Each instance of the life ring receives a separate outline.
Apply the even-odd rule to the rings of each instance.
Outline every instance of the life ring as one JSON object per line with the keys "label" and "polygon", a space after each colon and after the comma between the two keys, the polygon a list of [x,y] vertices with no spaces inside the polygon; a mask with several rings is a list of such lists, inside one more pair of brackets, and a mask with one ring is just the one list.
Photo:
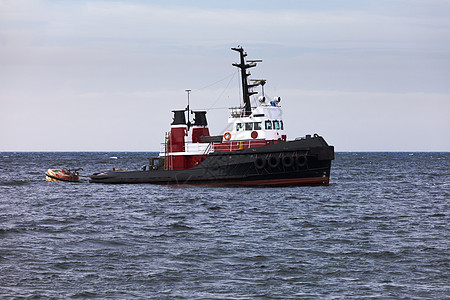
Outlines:
{"label": "life ring", "polygon": [[296,162],[299,167],[303,167],[306,166],[307,162],[307,158],[306,155],[299,155],[296,160]]}
{"label": "life ring", "polygon": [[230,132],[226,132],[223,136],[225,140],[228,140],[226,141],[230,140],[231,136]]}
{"label": "life ring", "polygon": [[251,133],[251,137],[254,139],[256,139],[258,136],[258,132],[256,131],[252,131]]}
{"label": "life ring", "polygon": [[264,168],[266,164],[266,160],[262,157],[258,157],[255,161],[254,164],[257,170],[258,169],[262,169]]}
{"label": "life ring", "polygon": [[293,156],[285,155],[287,156],[283,156],[282,161],[284,167],[288,168],[292,166],[294,162],[293,158],[291,157]]}
{"label": "life ring", "polygon": [[278,156],[270,156],[268,159],[267,164],[268,162],[269,167],[274,168],[278,167],[280,162],[280,160]]}

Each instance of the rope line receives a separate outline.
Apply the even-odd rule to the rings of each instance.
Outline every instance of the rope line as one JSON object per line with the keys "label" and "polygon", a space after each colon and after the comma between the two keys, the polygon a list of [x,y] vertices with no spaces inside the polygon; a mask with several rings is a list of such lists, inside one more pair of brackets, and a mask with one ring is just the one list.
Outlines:
{"label": "rope line", "polygon": [[[191,92],[194,92],[199,91],[207,88],[212,86],[225,80],[229,78],[230,77],[234,78],[234,77],[236,73],[234,72],[231,74],[230,74],[223,78],[215,82],[201,88],[196,89]],[[229,84],[228,82],[228,84],[227,87]]]}
{"label": "rope line", "polygon": [[[216,104],[220,99],[224,93],[228,88],[235,76],[237,72],[234,72],[231,77],[227,85],[226,86],[215,101],[210,107],[210,108],[206,110],[209,111],[216,105]],[[229,75],[227,78],[230,77]]]}

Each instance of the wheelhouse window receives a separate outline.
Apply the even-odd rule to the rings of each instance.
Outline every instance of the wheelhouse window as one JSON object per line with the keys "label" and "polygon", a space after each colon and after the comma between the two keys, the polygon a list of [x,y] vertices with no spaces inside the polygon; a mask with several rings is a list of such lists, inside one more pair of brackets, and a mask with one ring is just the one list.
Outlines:
{"label": "wheelhouse window", "polygon": [[281,130],[284,130],[284,125],[282,120],[280,120]]}
{"label": "wheelhouse window", "polygon": [[270,120],[266,120],[265,123],[265,129],[267,130],[271,130],[272,128],[272,122]]}
{"label": "wheelhouse window", "polygon": [[253,130],[253,123],[245,123],[245,130],[248,131],[246,130],[250,131]]}
{"label": "wheelhouse window", "polygon": [[236,123],[236,131],[239,131],[243,129],[243,124],[241,123]]}
{"label": "wheelhouse window", "polygon": [[280,128],[280,126],[279,121],[273,121],[273,127],[275,130],[279,130]]}
{"label": "wheelhouse window", "polygon": [[253,123],[254,125],[254,130],[261,130],[262,128],[262,123],[260,122],[255,122]]}

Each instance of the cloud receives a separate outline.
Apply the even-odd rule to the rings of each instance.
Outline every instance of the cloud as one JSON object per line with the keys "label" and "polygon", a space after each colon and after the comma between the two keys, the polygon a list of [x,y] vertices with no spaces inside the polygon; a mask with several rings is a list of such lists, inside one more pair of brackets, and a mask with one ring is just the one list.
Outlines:
{"label": "cloud", "polygon": [[[306,45],[324,48],[339,48],[376,46],[388,42],[391,47],[406,43],[431,41],[438,42],[442,33],[448,33],[450,22],[449,18],[424,17],[415,13],[411,15],[394,15],[377,12],[355,10],[337,11],[324,10],[310,11],[278,9],[271,10],[209,9],[196,6],[170,6],[154,5],[138,2],[85,1],[80,2],[32,2],[31,9],[22,10],[20,2],[8,2],[10,14],[3,12],[4,21],[36,24],[27,28],[35,38],[33,42],[42,45],[66,45],[72,47],[83,45],[102,47],[113,45],[122,49],[132,50],[137,48],[150,49],[172,46],[185,49],[190,43],[197,47],[216,45],[224,41],[240,41],[297,47]],[[421,43],[416,47],[425,47],[428,43]],[[152,43],[159,42],[160,46]]]}
{"label": "cloud", "polygon": [[308,134],[318,133],[326,137],[328,142],[335,145],[337,151],[393,151],[408,151],[412,149],[419,151],[428,151],[432,149],[436,151],[448,151],[450,147],[450,141],[441,134],[450,129],[450,124],[447,116],[450,109],[449,94],[409,93],[389,93],[357,92],[301,90],[282,90],[284,99],[283,103],[286,127],[291,138]]}
{"label": "cloud", "polygon": [[[278,95],[285,99],[286,117],[292,128],[291,137],[317,131],[334,141],[338,149],[359,150],[381,149],[377,133],[388,137],[393,127],[395,134],[388,144],[393,149],[420,149],[424,145],[413,138],[416,133],[425,134],[435,128],[442,134],[450,129],[447,118],[442,112],[448,110],[450,63],[450,20],[445,12],[450,6],[447,1],[363,1],[317,2],[306,4],[302,1],[287,1],[275,4],[269,1],[215,3],[211,1],[154,1],[150,4],[143,1],[4,1],[0,2],[0,123],[3,129],[10,124],[20,124],[9,131],[0,131],[0,149],[63,150],[98,150],[107,149],[136,150],[158,150],[163,131],[167,130],[171,117],[170,110],[185,106],[185,88],[196,90],[234,72],[231,63],[238,59],[230,47],[242,44],[249,53],[249,58],[261,58],[265,61],[257,68],[251,70],[253,78],[267,78],[266,92],[273,96]],[[209,108],[221,94],[216,108],[236,105],[239,98],[237,77],[226,90],[227,81],[192,94],[192,103],[199,108]],[[78,131],[67,132],[42,130],[35,125],[54,115],[81,121]],[[208,114],[213,133],[219,133],[226,124],[227,110],[211,110]],[[436,133],[428,149],[450,149]],[[315,112],[319,109],[324,120],[316,123]],[[64,149],[51,142],[64,139]],[[302,119],[298,126],[295,112],[299,112]],[[370,111],[382,116],[382,120],[375,118]],[[314,114],[303,114],[304,109]]]}

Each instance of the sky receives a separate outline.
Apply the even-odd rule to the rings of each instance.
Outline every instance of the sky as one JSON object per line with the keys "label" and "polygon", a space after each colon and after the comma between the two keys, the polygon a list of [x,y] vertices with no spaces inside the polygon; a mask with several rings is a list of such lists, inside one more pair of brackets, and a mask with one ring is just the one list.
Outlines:
{"label": "sky", "polygon": [[211,134],[223,134],[229,115],[227,108],[240,105],[239,77],[233,63],[238,61],[238,53],[229,49],[240,45],[246,50],[249,59],[263,59],[257,68],[251,69],[251,78],[266,79],[265,92],[268,97],[280,96],[288,139],[316,133],[322,135],[338,151],[450,151],[450,0],[356,0],[200,1],[100,1],[0,0],[0,151],[159,151],[166,131],[170,130],[173,109],[183,109],[187,102],[186,89],[191,89],[190,102],[191,109],[206,110]]}

